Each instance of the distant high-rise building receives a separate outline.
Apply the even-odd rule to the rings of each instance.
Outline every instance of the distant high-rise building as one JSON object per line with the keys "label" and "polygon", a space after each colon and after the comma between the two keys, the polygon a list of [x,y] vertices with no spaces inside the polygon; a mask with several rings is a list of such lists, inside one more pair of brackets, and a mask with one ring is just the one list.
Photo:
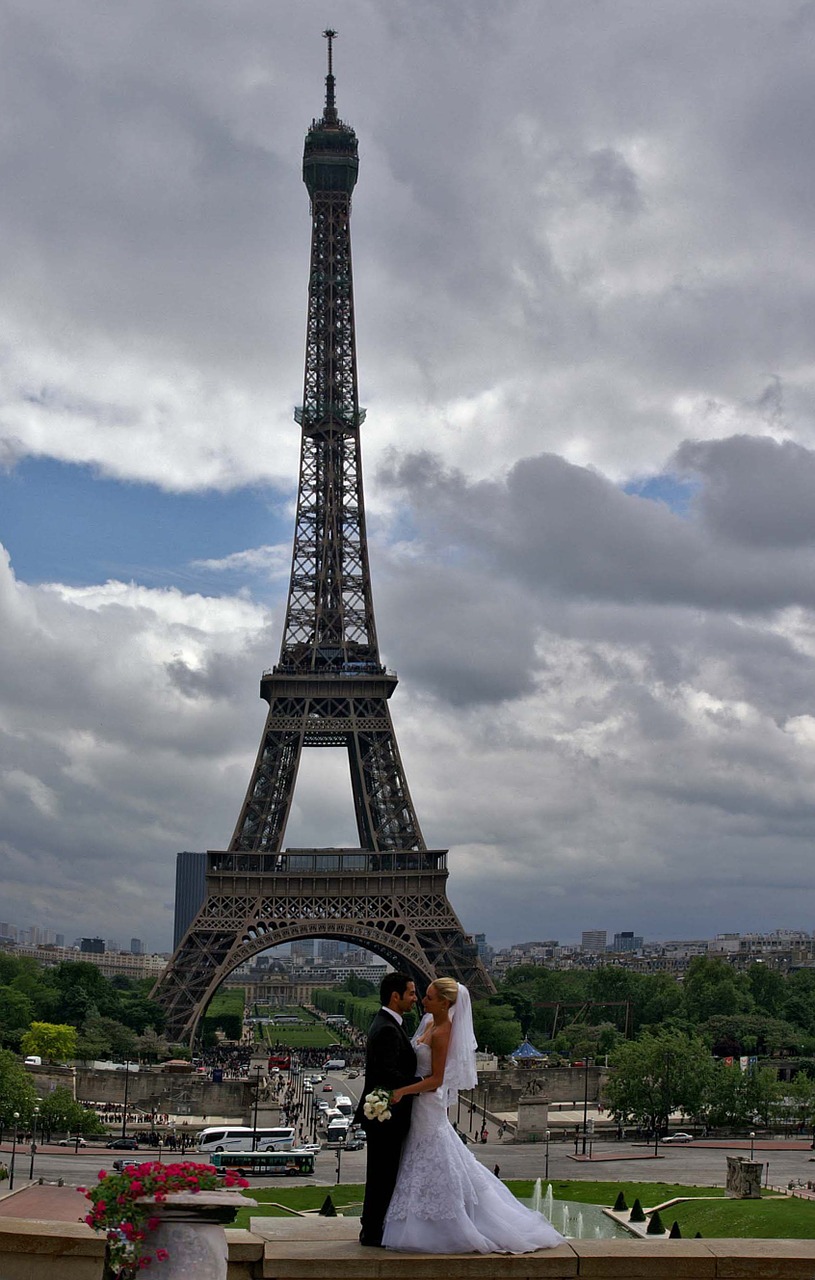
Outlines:
{"label": "distant high-rise building", "polygon": [[177,852],[173,947],[176,949],[203,902],[205,897],[206,853],[193,851]]}
{"label": "distant high-rise building", "polygon": [[143,951],[143,947],[142,940],[134,937],[130,941],[130,953],[134,955],[141,955]]}
{"label": "distant high-rise building", "polygon": [[293,962],[313,961],[315,959],[316,947],[316,939],[305,939],[291,943],[291,957]]}
{"label": "distant high-rise building", "polygon": [[16,941],[18,938],[18,928],[9,922],[0,922],[0,937]]}
{"label": "distant high-rise building", "polygon": [[600,953],[605,952],[607,943],[607,930],[590,930],[588,931],[583,931],[581,937],[581,949],[586,952],[595,953]]}
{"label": "distant high-rise building", "polygon": [[80,942],[80,952],[88,954],[104,954],[106,950],[105,940],[100,938],[85,938],[83,937]]}
{"label": "distant high-rise building", "polygon": [[323,963],[336,963],[340,958],[346,954],[349,949],[349,945],[341,940],[333,939],[322,939],[320,942],[320,958]]}
{"label": "distant high-rise building", "polygon": [[474,935],[474,941],[477,947],[479,957],[486,967],[491,964],[494,952],[492,947],[488,944],[485,933],[478,933]]}
{"label": "distant high-rise building", "polygon": [[59,947],[65,947],[65,935],[58,933],[55,936],[55,945]]}
{"label": "distant high-rise building", "polygon": [[623,931],[614,935],[613,950],[617,952],[636,951],[643,947],[643,937],[634,935],[633,931]]}

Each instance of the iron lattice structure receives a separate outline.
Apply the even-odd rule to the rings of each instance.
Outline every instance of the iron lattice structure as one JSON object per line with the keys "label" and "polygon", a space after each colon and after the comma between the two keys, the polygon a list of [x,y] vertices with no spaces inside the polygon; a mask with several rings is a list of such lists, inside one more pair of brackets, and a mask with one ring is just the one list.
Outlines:
{"label": "iron lattice structure", "polygon": [[[330,30],[325,109],[306,136],[302,174],[311,200],[312,229],[303,405],[294,411],[301,430],[299,488],[290,586],[279,663],[261,678],[261,695],[270,706],[255,767],[228,851],[208,853],[205,901],[152,994],[166,1007],[168,1034],[189,1039],[216,988],[236,966],[273,945],[306,938],[337,938],[362,944],[425,985],[441,972],[457,976],[477,994],[494,990],[471,939],[467,938],[446,896],[446,851],[426,848],[409,792],[388,706],[398,678],[381,664],[376,633],[367,547],[360,444],[361,411],[358,396],[350,227],[351,198],[358,174],[357,136],[336,114]],[[303,747],[346,747],[360,845],[353,849],[284,849],[283,842]]]}

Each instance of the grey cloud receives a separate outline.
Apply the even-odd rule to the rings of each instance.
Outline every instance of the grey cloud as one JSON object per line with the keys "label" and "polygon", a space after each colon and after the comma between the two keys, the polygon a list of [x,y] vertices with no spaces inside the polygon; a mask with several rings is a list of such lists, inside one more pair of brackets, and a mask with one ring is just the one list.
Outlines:
{"label": "grey cloud", "polygon": [[[661,504],[624,492],[597,473],[549,454],[517,461],[504,480],[472,483],[428,455],[391,463],[381,471],[382,483],[407,492],[420,520],[461,546],[463,553],[483,557],[501,571],[540,588],[600,600],[696,605],[715,610],[762,611],[815,603],[811,558],[797,547],[758,545],[738,549],[715,535],[719,530],[678,517]],[[766,523],[784,528],[783,495],[773,475],[766,480],[750,480],[756,490],[764,484]],[[688,446],[683,458],[712,456]],[[699,500],[702,513],[708,514],[708,500],[706,488]],[[790,528],[797,519],[794,493]],[[731,484],[738,486],[740,473],[736,471]]]}
{"label": "grey cloud", "polygon": [[697,502],[703,521],[718,535],[749,548],[793,548],[811,546],[815,539],[815,452],[791,440],[780,442],[767,438],[742,435],[721,440],[685,442],[676,453],[675,464],[679,470],[701,476],[704,481]]}

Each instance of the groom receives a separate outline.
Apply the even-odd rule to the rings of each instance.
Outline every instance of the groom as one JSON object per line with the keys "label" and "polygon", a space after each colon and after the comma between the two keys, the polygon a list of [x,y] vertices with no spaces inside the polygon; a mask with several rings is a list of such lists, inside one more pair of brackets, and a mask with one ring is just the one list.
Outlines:
{"label": "groom", "polygon": [[384,1220],[395,1185],[402,1146],[410,1125],[412,1098],[405,1098],[386,1121],[369,1120],[363,1116],[364,1099],[373,1089],[380,1087],[390,1090],[413,1083],[416,1079],[416,1055],[402,1024],[403,1017],[413,1009],[417,999],[414,982],[406,975],[394,972],[386,975],[380,986],[381,1007],[371,1023],[367,1042],[364,1086],[354,1121],[364,1127],[367,1137],[366,1149],[367,1163],[365,1191],[359,1240],[362,1245],[381,1246]]}

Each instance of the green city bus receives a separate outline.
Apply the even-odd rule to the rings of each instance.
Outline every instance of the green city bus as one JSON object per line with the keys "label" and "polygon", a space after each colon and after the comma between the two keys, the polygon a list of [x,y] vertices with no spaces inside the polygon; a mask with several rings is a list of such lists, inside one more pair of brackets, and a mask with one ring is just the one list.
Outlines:
{"label": "green city bus", "polygon": [[230,1171],[245,1176],[297,1176],[314,1174],[315,1157],[313,1152],[290,1150],[291,1151],[216,1152],[211,1155],[209,1161],[219,1171]]}

